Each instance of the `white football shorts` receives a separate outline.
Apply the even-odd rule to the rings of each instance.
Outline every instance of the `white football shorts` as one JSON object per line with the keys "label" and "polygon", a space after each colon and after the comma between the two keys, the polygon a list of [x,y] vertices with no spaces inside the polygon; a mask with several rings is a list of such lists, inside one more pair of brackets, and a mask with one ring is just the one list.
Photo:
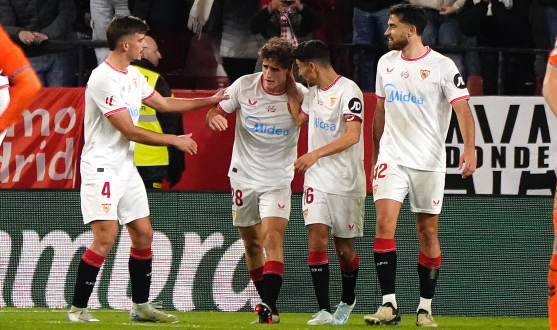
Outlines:
{"label": "white football shorts", "polygon": [[324,224],[331,228],[331,236],[342,238],[354,238],[363,236],[363,228],[365,197],[344,196],[322,192],[306,186],[304,188],[303,203],[302,207],[305,224],[307,226],[313,224]]}
{"label": "white football shorts", "polygon": [[291,187],[276,187],[260,186],[231,179],[232,195],[232,211],[233,225],[239,227],[247,227],[255,225],[261,222],[263,218],[272,217],[277,217],[289,220],[291,205]]}
{"label": "white football shorts", "polygon": [[81,208],[83,216],[83,220],[85,224],[98,220],[118,220],[121,225],[126,224],[135,220],[149,216],[149,208],[145,185],[136,169],[131,179],[127,180],[123,180],[115,177],[104,175],[97,175],[92,178],[87,178],[82,181],[80,194],[81,200]]}
{"label": "white football shorts", "polygon": [[441,211],[443,201],[445,180],[445,173],[438,171],[425,171],[413,169],[398,165],[395,162],[378,159],[373,175],[375,180],[372,181],[374,201],[382,199],[391,199],[403,203],[405,196],[409,194],[410,207],[412,212],[416,213],[439,214]]}

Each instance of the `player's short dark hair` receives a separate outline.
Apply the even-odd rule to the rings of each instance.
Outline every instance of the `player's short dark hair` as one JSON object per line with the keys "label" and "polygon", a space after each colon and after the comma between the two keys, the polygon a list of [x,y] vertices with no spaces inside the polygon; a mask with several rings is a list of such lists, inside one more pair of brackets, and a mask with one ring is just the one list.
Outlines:
{"label": "player's short dark hair", "polygon": [[399,20],[403,23],[415,26],[418,35],[421,36],[423,33],[427,25],[427,20],[425,12],[423,8],[419,6],[407,3],[402,3],[391,6],[388,12],[389,16],[393,15],[398,17]]}
{"label": "player's short dark hair", "polygon": [[291,69],[293,65],[294,61],[292,54],[293,46],[288,42],[278,37],[272,37],[259,51],[259,55],[262,60],[268,59],[273,61],[278,65],[285,69]]}
{"label": "player's short dark hair", "polygon": [[311,40],[300,43],[293,53],[294,58],[304,63],[313,62],[325,67],[331,66],[330,52],[326,44],[319,40]]}
{"label": "player's short dark hair", "polygon": [[123,37],[137,33],[145,34],[149,31],[149,27],[145,21],[133,16],[129,15],[127,16],[117,16],[112,19],[107,28],[107,32],[106,32],[108,44],[111,51],[115,50],[118,44]]}

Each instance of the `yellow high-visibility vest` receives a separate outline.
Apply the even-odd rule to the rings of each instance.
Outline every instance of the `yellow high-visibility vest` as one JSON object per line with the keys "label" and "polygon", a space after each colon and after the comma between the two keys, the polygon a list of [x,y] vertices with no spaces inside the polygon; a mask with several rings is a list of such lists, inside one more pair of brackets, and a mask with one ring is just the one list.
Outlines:
{"label": "yellow high-visibility vest", "polygon": [[[134,159],[137,166],[160,166],[169,165],[169,156],[167,147],[163,146],[152,146],[136,143],[135,146],[135,150]],[[163,133],[161,126],[158,120],[154,109],[142,103],[141,107],[139,120],[137,126],[159,133]],[[160,76],[159,74],[150,70],[137,66],[135,66],[144,76],[150,86],[155,88],[156,83]]]}

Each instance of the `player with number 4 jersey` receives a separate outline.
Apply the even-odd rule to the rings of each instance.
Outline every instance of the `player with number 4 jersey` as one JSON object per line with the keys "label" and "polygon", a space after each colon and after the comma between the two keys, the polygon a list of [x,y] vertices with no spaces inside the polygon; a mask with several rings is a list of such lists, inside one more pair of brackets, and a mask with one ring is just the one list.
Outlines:
{"label": "player with number 4 jersey", "polygon": [[397,256],[394,238],[398,215],[405,196],[409,195],[411,212],[417,213],[416,227],[419,244],[418,272],[420,287],[420,300],[416,316],[416,326],[435,327],[439,325],[433,320],[431,305],[434,294],[441,261],[441,252],[438,239],[438,218],[442,205],[445,177],[445,138],[448,129],[453,107],[457,116],[464,142],[464,150],[460,162],[463,178],[472,174],[476,167],[473,118],[468,103],[469,95],[463,79],[452,60],[423,45],[421,36],[427,24],[425,13],[422,8],[409,4],[399,4],[390,7],[388,25],[385,34],[388,38],[390,51],[379,60],[376,83],[377,103],[372,126],[373,144],[373,191],[377,217],[374,245],[374,260],[383,297],[383,301],[377,312],[363,317],[367,324],[373,325],[384,324],[393,325],[401,323],[395,293],[395,284]]}
{"label": "player with number 4 jersey", "polygon": [[85,104],[84,127],[85,143],[81,159],[82,184],[80,193],[83,222],[90,225],[93,233],[93,242],[80,261],[71,308],[66,319],[71,322],[98,322],[86,309],[100,269],[118,235],[120,224],[126,226],[131,242],[129,266],[132,302],[130,317],[132,321],[166,322],[178,322],[176,317],[158,310],[148,301],[151,280],[152,258],[151,246],[153,233],[149,218],[149,208],[145,187],[134,163],[134,142],[151,145],[164,146],[171,145],[191,154],[196,154],[197,147],[190,135],[180,136],[156,133],[136,126],[138,121],[142,102],[162,112],[185,112],[214,105],[227,98],[222,91],[212,97],[204,99],[186,99],[164,98],[150,87],[141,73],[129,64],[135,60],[140,60],[146,45],[144,38],[148,28],[145,22],[132,16],[115,17],[108,26],[107,37],[111,51],[106,61],[93,70],[85,92]]}
{"label": "player with number 4 jersey", "polygon": [[[354,82],[337,74],[331,65],[329,51],[326,45],[320,41],[314,40],[300,44],[294,53],[300,74],[312,85],[300,108],[292,108],[292,114],[298,124],[308,123],[308,153],[298,158],[294,164],[297,171],[305,172],[303,206],[303,214],[309,237],[309,252],[308,261],[315,292],[320,310],[306,324],[311,325],[340,325],[345,324],[356,303],[355,290],[359,267],[359,258],[354,248],[355,238],[363,235],[364,202],[366,194],[366,184],[363,160],[364,156],[362,123],[364,118],[364,108],[362,92]],[[342,297],[336,311],[332,313],[329,298],[329,267],[327,253],[329,233],[333,236],[342,274]]]}

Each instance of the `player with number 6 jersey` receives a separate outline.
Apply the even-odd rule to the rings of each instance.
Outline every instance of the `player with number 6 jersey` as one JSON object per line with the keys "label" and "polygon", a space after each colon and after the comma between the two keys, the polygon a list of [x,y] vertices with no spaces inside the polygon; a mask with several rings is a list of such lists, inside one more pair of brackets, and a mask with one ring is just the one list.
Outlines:
{"label": "player with number 6 jersey", "polygon": [[115,17],[108,26],[107,37],[111,52],[106,61],[93,70],[85,92],[85,107],[84,126],[85,144],[81,159],[82,184],[80,194],[84,224],[90,224],[93,234],[93,242],[80,261],[71,308],[66,319],[71,322],[99,322],[86,309],[99,271],[118,235],[120,224],[126,226],[131,242],[129,265],[132,301],[130,315],[131,321],[168,322],[178,322],[176,317],[156,309],[149,301],[152,265],[151,247],[153,232],[149,218],[149,207],[145,187],[134,163],[134,142],[151,145],[164,146],[170,145],[194,155],[197,149],[196,143],[190,138],[191,134],[184,136],[161,134],[137,127],[142,102],[162,112],[185,112],[214,105],[227,98],[222,91],[212,97],[204,99],[184,99],[164,98],[150,87],[141,73],[129,63],[140,59],[146,46],[145,37],[148,27],[145,22],[132,16]]}
{"label": "player with number 6 jersey", "polygon": [[374,245],[374,260],[383,298],[382,304],[376,313],[364,316],[365,322],[370,325],[386,324],[391,325],[399,324],[401,320],[395,294],[397,255],[394,239],[398,215],[405,196],[409,195],[411,212],[417,213],[416,225],[419,242],[418,271],[420,287],[420,301],[416,314],[416,326],[437,327],[437,323],[433,320],[431,308],[441,261],[441,253],[438,237],[438,218],[442,205],[445,177],[445,138],[449,125],[453,106],[457,116],[464,142],[464,150],[460,162],[463,178],[472,174],[476,167],[474,136],[474,122],[468,102],[469,96],[465,83],[453,61],[423,45],[421,36],[427,24],[425,13],[421,7],[409,4],[399,4],[390,7],[388,24],[385,34],[388,38],[390,51],[379,60],[376,83],[377,103],[372,125],[373,147],[373,191],[377,217]]}
{"label": "player with number 6 jersey", "polygon": [[216,131],[222,131],[228,127],[226,116],[236,111],[235,137],[229,173],[232,190],[232,213],[233,225],[237,227],[245,246],[247,268],[251,278],[262,300],[262,304],[256,305],[256,312],[259,316],[258,323],[279,323],[280,319],[276,303],[281,288],[284,265],[283,240],[290,214],[291,181],[294,175],[294,162],[296,158],[299,129],[289,113],[289,108],[300,105],[307,89],[293,81],[287,82],[287,76],[291,75],[293,62],[291,44],[279,38],[272,38],[261,48],[259,55],[263,64],[263,72],[243,76],[234,82],[226,91],[230,99],[222,102],[207,114],[207,126]]}
{"label": "player with number 6 jersey", "polygon": [[[355,290],[359,267],[359,258],[354,248],[355,238],[363,235],[364,204],[366,193],[362,123],[364,118],[363,94],[354,82],[337,74],[331,65],[329,50],[323,42],[314,40],[300,44],[294,53],[299,68],[299,72],[311,85],[301,107],[292,109],[292,114],[298,124],[308,123],[308,153],[298,158],[294,164],[296,171],[305,172],[303,204],[303,214],[309,237],[309,250],[308,261],[317,300],[320,309],[306,324],[311,325],[341,325],[346,323],[356,303]],[[329,233],[333,236],[342,274],[342,297],[336,311],[332,313],[329,298],[329,266],[327,252]]]}

